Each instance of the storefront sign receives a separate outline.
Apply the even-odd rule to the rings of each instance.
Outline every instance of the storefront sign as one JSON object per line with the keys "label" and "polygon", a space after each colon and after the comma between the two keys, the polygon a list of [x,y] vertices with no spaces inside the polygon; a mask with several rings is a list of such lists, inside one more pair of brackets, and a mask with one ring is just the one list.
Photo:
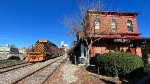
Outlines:
{"label": "storefront sign", "polygon": [[114,39],[114,42],[129,42],[129,39]]}

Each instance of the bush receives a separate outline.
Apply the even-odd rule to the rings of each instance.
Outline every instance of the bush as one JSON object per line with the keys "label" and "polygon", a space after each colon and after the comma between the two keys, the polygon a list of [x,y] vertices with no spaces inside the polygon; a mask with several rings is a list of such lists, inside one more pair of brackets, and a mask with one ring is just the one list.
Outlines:
{"label": "bush", "polygon": [[150,70],[150,64],[146,63],[144,67],[147,68],[149,68]]}
{"label": "bush", "polygon": [[110,53],[106,53],[101,55],[99,54],[97,57],[97,66],[99,66],[101,70],[101,72],[102,72],[107,75],[112,76],[124,76],[130,73],[135,70],[144,66],[143,63],[142,59],[137,56],[137,55],[129,53],[130,52],[108,52]]}

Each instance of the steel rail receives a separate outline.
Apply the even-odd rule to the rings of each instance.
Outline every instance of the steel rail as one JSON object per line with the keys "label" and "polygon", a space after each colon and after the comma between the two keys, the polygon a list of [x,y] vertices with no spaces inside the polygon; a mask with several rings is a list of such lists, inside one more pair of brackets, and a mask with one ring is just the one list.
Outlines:
{"label": "steel rail", "polygon": [[[3,71],[0,71],[0,74],[14,70],[24,67],[31,65],[33,65],[33,63],[22,63],[24,64],[20,64],[10,67],[5,68],[3,69],[5,70],[1,69]],[[9,68],[11,69],[6,69]],[[16,68],[13,68],[14,67]]]}
{"label": "steel rail", "polygon": [[37,70],[21,78],[17,80],[10,84],[16,84],[25,79],[29,77],[43,69],[51,65],[57,61],[61,60],[63,58],[60,58],[54,61],[49,64],[48,64]]}
{"label": "steel rail", "polygon": [[62,63],[61,61],[61,65],[60,63],[52,72],[42,83],[42,84],[46,84],[45,83],[52,74],[63,64],[66,60],[65,58]]}
{"label": "steel rail", "polygon": [[0,69],[2,69],[9,68],[14,66],[23,64],[27,64],[29,62],[23,62],[25,63],[20,63],[8,66],[4,67],[0,67]]}

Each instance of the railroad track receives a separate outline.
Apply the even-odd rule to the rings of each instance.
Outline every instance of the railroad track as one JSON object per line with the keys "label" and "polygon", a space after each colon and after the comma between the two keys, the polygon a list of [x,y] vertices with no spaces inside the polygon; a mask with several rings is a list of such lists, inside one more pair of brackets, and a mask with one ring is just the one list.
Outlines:
{"label": "railroad track", "polygon": [[12,63],[12,65],[11,65],[0,67],[0,69],[3,69],[15,66],[17,65],[26,64],[27,62],[16,63],[16,61],[2,61],[4,62],[0,62],[0,63],[5,64],[9,62],[10,63]]}
{"label": "railroad track", "polygon": [[65,61],[65,57],[58,59],[45,66],[44,66],[41,68],[35,71],[20,79],[12,83],[13,84],[44,84],[47,80],[53,73],[56,69],[57,70],[58,67]]}
{"label": "railroad track", "polygon": [[32,63],[22,63],[18,64],[11,66],[0,68],[0,74],[11,71],[11,70],[15,70],[20,68],[28,66],[34,64]]}
{"label": "railroad track", "polygon": [[[27,82],[26,84],[36,84],[34,83],[38,84],[35,82],[31,82],[34,81],[37,79],[38,76],[40,79],[40,84],[45,82],[43,81],[46,81],[47,77],[52,73],[53,73],[53,71],[65,60],[64,56],[62,59],[62,57],[58,57],[41,63],[36,63],[30,66],[27,66],[11,70],[5,72],[0,74],[0,84],[17,84],[15,83],[21,84],[25,84],[25,81]],[[50,74],[48,74],[49,72]],[[40,73],[42,74],[39,74]]]}
{"label": "railroad track", "polygon": [[0,63],[12,62],[14,62],[14,60],[0,60]]}

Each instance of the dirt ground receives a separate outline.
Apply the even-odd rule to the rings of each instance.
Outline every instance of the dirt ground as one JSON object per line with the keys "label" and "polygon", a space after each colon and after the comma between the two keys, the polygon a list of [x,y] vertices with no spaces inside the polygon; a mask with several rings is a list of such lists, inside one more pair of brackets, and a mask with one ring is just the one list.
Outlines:
{"label": "dirt ground", "polygon": [[95,74],[96,73],[93,73],[88,70],[86,70],[88,69],[83,66],[82,66],[76,71],[75,75],[79,78],[78,81],[77,81],[74,83],[72,84],[119,84],[122,82],[118,79],[120,78],[108,77],[104,76]]}
{"label": "dirt ground", "polygon": [[[121,84],[121,80],[120,82],[119,78],[109,77],[104,76],[100,75],[98,75],[87,70],[88,69],[83,66],[77,66],[80,68],[76,70],[74,74],[75,74],[75,76],[79,79],[75,82],[70,84]],[[63,63],[54,73],[50,76],[45,84],[66,84],[66,83],[63,79],[63,75],[62,77],[63,73],[62,75],[62,70],[61,70],[64,65]]]}

